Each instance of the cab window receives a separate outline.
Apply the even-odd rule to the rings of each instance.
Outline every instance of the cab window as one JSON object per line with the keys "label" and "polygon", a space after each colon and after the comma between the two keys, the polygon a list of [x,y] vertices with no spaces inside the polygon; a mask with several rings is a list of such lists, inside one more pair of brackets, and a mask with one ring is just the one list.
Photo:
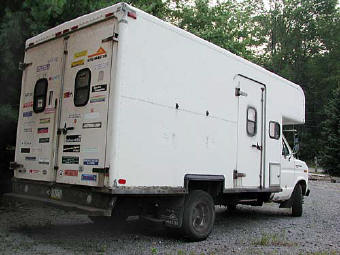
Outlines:
{"label": "cab window", "polygon": [[74,105],[78,107],[86,105],[89,99],[90,87],[91,77],[91,73],[90,69],[86,68],[85,69],[79,70],[76,75],[75,81],[74,98]]}
{"label": "cab window", "polygon": [[43,78],[44,79],[39,79],[36,83],[34,90],[33,105],[33,111],[36,113],[40,113],[44,111],[46,106],[46,102],[47,92],[48,83],[47,79]]}
{"label": "cab window", "polygon": [[289,155],[290,153],[287,145],[285,143],[283,139],[282,142],[282,146],[283,144],[282,149],[282,155],[285,156]]}

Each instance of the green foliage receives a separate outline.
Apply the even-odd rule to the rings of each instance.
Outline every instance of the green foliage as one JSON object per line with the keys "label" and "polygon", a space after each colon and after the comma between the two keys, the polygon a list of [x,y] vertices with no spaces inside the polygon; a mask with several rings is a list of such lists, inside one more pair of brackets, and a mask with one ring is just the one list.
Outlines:
{"label": "green foliage", "polygon": [[322,134],[324,138],[324,141],[322,155],[322,166],[327,169],[329,173],[340,176],[340,83],[337,88],[333,90],[332,96],[325,108],[325,112],[326,118],[322,124]]}
{"label": "green foliage", "polygon": [[263,12],[263,6],[257,2],[249,1],[240,2],[235,0],[231,0],[219,2],[215,5],[211,5],[208,0],[195,0],[193,6],[184,1],[180,1],[176,0],[174,9],[171,13],[170,21],[180,27],[198,36],[247,59],[254,60],[256,57],[254,53],[255,47],[263,43],[263,38],[259,37],[260,33],[259,34],[260,29],[255,16],[262,10]]}
{"label": "green foliage", "polygon": [[265,45],[264,59],[263,63],[266,68],[296,83],[301,85],[305,92],[306,98],[306,125],[299,127],[302,138],[301,155],[304,159],[309,160],[320,154],[321,147],[320,124],[324,120],[323,107],[327,102],[331,89],[334,88],[339,81],[339,56],[340,30],[339,9],[336,8],[337,0],[318,0],[312,1],[290,0],[270,0],[270,8],[267,14],[259,19],[262,24],[263,30],[263,35],[269,35],[269,39]]}

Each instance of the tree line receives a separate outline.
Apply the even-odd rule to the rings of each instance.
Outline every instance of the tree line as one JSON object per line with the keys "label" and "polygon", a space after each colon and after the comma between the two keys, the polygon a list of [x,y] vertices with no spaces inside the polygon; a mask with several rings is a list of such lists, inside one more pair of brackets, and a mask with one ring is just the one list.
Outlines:
{"label": "tree line", "polygon": [[[315,156],[321,159],[321,164],[333,174],[340,174],[340,138],[339,133],[340,121],[340,14],[337,0],[232,0],[215,1],[201,0],[132,0],[126,2],[192,33],[255,63],[303,87],[306,97],[306,125],[293,127],[299,131],[301,143],[300,158],[312,162]],[[15,145],[15,141],[22,73],[18,69],[19,62],[23,61],[25,40],[63,22],[119,2],[106,0],[38,0],[3,0],[0,16],[0,82],[2,90],[0,94],[0,150],[4,150],[7,145]]]}

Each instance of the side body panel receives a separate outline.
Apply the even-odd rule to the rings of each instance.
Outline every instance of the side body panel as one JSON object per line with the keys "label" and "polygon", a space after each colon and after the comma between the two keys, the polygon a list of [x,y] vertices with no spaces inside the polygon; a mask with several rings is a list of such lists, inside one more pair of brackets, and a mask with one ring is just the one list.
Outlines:
{"label": "side body panel", "polygon": [[[252,184],[249,179],[249,187],[260,186],[267,188],[280,185],[281,164],[280,159],[282,147],[281,141],[283,120],[287,123],[291,121],[304,121],[304,97],[301,89],[257,66],[183,31],[137,10],[137,19],[128,18],[119,37],[120,42],[116,82],[116,104],[117,118],[114,123],[116,127],[114,131],[116,138],[113,142],[115,149],[111,151],[113,175],[110,176],[110,186],[141,187],[160,186],[183,187],[185,174],[212,175],[223,175],[225,179],[225,189],[234,188],[233,173],[237,168],[238,126],[238,99],[235,95],[235,78],[240,75],[245,76],[266,86],[266,101],[264,107],[265,120],[263,126],[263,139],[262,176],[257,178],[261,183]],[[274,121],[280,124],[280,139],[269,138],[269,121]],[[127,184],[118,184],[118,179],[125,179]],[[301,104],[296,112],[296,102]],[[258,173],[259,169],[249,170]],[[246,161],[248,155],[243,155]],[[270,178],[270,164],[272,174]]]}

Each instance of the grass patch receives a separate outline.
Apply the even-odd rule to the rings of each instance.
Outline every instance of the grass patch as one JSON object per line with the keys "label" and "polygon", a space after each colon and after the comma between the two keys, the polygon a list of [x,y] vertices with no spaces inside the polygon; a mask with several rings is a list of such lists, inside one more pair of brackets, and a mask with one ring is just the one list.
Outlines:
{"label": "grass patch", "polygon": [[286,237],[284,232],[280,234],[276,233],[272,234],[267,233],[263,233],[259,239],[253,240],[252,244],[254,245],[261,246],[290,246],[288,247],[294,246],[297,244],[289,241],[288,241]]}

